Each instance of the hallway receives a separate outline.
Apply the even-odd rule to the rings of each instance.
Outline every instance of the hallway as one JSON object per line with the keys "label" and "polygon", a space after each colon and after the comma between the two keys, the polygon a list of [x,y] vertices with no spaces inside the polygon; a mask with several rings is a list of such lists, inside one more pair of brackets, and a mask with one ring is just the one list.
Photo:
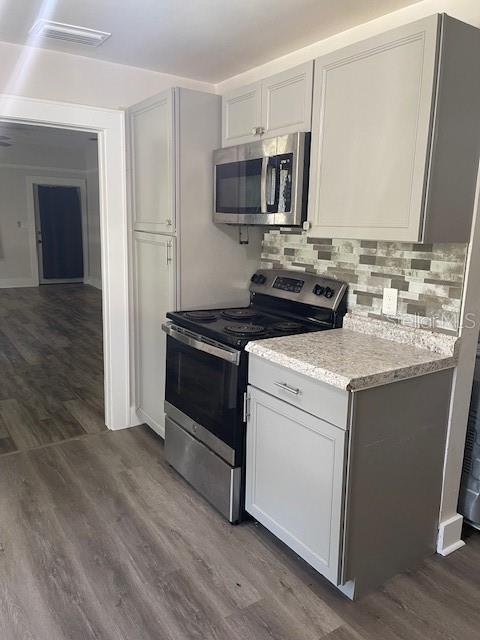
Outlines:
{"label": "hallway", "polygon": [[105,430],[104,411],[101,292],[93,287],[82,285],[50,285],[37,288],[1,289],[0,297],[0,455],[32,449],[76,437]]}

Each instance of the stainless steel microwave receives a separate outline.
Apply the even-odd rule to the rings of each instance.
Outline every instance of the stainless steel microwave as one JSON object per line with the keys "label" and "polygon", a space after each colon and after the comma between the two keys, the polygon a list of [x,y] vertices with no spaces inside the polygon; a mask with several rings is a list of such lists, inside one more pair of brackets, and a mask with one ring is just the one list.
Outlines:
{"label": "stainless steel microwave", "polygon": [[272,225],[301,226],[306,218],[310,146],[310,134],[301,132],[257,141],[252,143],[220,149],[214,152],[214,221],[218,223],[256,225]]}

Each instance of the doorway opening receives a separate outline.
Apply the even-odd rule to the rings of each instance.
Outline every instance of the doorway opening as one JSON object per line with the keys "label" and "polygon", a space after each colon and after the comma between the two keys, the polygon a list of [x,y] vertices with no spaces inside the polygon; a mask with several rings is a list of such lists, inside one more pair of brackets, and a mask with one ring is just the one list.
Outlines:
{"label": "doorway opening", "polygon": [[0,364],[0,375],[4,381],[0,395],[0,455],[11,454],[106,430],[105,421],[100,214],[97,136],[90,133],[20,124],[0,124],[0,172]]}

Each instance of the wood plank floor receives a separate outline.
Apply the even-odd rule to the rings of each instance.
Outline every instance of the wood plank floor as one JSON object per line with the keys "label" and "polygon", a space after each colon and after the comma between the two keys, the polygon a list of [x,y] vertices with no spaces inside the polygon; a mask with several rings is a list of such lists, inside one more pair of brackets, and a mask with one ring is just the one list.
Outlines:
{"label": "wood plank floor", "polygon": [[104,430],[102,327],[101,292],[92,287],[81,285],[50,285],[36,288],[0,289],[0,455],[28,449]]}
{"label": "wood plank floor", "polygon": [[260,526],[252,522],[231,527],[164,462],[162,441],[145,426],[122,431],[105,432],[3,457],[0,466],[0,636],[4,640],[196,640],[317,640],[466,640],[480,637],[480,537],[471,536],[468,546],[447,558],[432,557],[417,571],[397,576],[382,589],[352,604]]}
{"label": "wood plank floor", "polygon": [[0,461],[0,640],[460,640],[480,638],[480,535],[472,534],[466,547],[447,558],[431,557],[419,570],[396,576],[378,591],[352,604],[264,529],[251,521],[232,528],[165,463],[162,441],[145,426],[113,433],[103,429],[100,293],[87,287],[62,287],[0,291],[0,443],[4,453]]}

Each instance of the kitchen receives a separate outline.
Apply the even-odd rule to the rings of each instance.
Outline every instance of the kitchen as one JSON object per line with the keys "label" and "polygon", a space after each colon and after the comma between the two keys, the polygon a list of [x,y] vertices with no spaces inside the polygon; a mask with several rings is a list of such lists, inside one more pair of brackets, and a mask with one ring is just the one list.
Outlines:
{"label": "kitchen", "polygon": [[[464,322],[478,308],[476,211],[479,129],[476,119],[480,94],[477,85],[480,31],[438,8],[390,26],[273,73],[235,81],[213,93],[178,85],[138,102],[126,110],[130,343],[132,370],[130,429],[112,431],[94,441],[68,442],[44,454],[58,473],[76,487],[82,520],[77,531],[68,521],[68,498],[37,460],[29,484],[40,478],[34,502],[45,496],[54,504],[51,522],[60,542],[71,536],[72,561],[65,549],[60,562],[86,568],[98,585],[80,581],[82,593],[102,599],[101,579],[85,550],[100,554],[118,575],[138,570],[146,582],[134,598],[129,588],[119,597],[134,615],[131,624],[153,637],[155,624],[147,612],[158,601],[167,637],[195,637],[199,630],[191,620],[200,615],[201,637],[230,637],[245,630],[253,637],[295,637],[295,625],[302,625],[305,637],[385,637],[385,628],[398,630],[397,637],[412,637],[410,616],[363,619],[362,601],[375,609],[386,595],[394,602],[397,588],[404,608],[428,598],[420,588],[424,573],[458,572],[478,554],[477,535],[468,529],[466,547],[457,505],[478,330]],[[453,605],[448,611],[456,623],[427,619],[432,638],[439,633],[461,634],[462,624]],[[110,620],[94,607],[91,620],[106,634]],[[462,593],[471,602],[476,592],[464,567]],[[184,607],[185,627],[176,627],[175,600]],[[122,619],[116,637],[132,637],[132,628]],[[444,597],[438,591],[427,600],[433,610]],[[289,587],[280,594],[275,586],[283,575]],[[113,541],[127,558],[124,562],[110,547]],[[88,470],[80,484],[72,470]],[[297,597],[309,604],[307,620]],[[444,576],[449,594],[455,583]],[[98,550],[91,535],[99,530]],[[200,565],[191,562],[194,546]]]}

